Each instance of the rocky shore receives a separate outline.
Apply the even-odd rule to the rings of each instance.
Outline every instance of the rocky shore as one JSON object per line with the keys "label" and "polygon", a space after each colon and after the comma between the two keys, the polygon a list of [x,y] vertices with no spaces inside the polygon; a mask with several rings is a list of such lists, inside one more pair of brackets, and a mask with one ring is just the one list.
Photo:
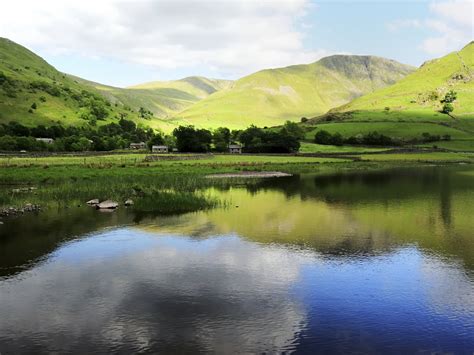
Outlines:
{"label": "rocky shore", "polygon": [[1,208],[0,211],[0,217],[7,217],[14,216],[30,212],[37,212],[41,210],[41,207],[38,205],[28,203],[21,207],[11,207]]}

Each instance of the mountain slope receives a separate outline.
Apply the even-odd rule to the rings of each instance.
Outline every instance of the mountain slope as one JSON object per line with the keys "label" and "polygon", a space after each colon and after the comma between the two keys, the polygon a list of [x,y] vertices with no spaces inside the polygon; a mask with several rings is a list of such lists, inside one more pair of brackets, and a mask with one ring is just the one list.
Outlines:
{"label": "mountain slope", "polygon": [[[464,151],[474,151],[474,43],[472,42],[459,51],[451,53],[441,58],[426,62],[419,69],[393,85],[365,95],[337,108],[331,110],[326,114],[312,119],[305,124],[307,131],[307,139],[313,139],[317,129],[322,129],[332,133],[339,133],[346,137],[363,135],[373,131],[404,140],[419,139],[423,133],[442,136],[449,135],[452,140],[435,142],[436,147]],[[457,93],[457,98],[453,103],[454,111],[449,115],[440,112],[443,105],[441,101],[447,92],[452,90]],[[432,147],[433,143],[425,145]]]}
{"label": "mountain slope", "polygon": [[304,116],[312,116],[323,113],[332,108],[346,103],[355,98],[367,93],[394,83],[413,71],[412,67],[379,57],[337,55],[322,59],[309,65],[297,65],[283,68],[264,70],[237,80],[232,87],[215,93],[175,116],[180,122],[193,124],[206,127],[225,126],[236,128],[242,128],[252,124],[263,126],[277,125],[286,120],[296,120]]}
{"label": "mountain slope", "polygon": [[454,52],[444,57],[425,62],[418,70],[391,86],[364,96],[334,110],[334,112],[343,112],[359,110],[380,111],[386,108],[400,112],[418,112],[422,114],[433,114],[441,109],[440,99],[448,90],[455,90],[458,94],[458,98],[454,104],[455,109],[453,113],[457,116],[470,115],[474,114],[474,42],[471,42],[458,52]]}
{"label": "mountain slope", "polygon": [[[0,123],[14,121],[31,126],[42,124],[47,125],[59,121],[67,125],[83,125],[89,123],[85,120],[88,102],[92,101],[104,106],[107,113],[97,123],[109,122],[124,116],[144,125],[169,131],[175,127],[174,123],[161,119],[180,111],[216,91],[230,86],[233,82],[226,80],[209,79],[200,77],[190,77],[175,81],[146,83],[132,88],[118,88],[93,82],[60,72],[36,54],[21,45],[4,38],[0,38]],[[155,118],[143,119],[138,113],[140,106],[154,113]],[[32,109],[34,103],[37,109]]]}
{"label": "mountain slope", "polygon": [[153,112],[156,117],[161,118],[165,118],[183,110],[204,98],[215,92],[232,86],[232,81],[228,80],[210,79],[202,77],[188,77],[179,80],[169,81],[158,81],[140,84],[126,88],[118,88],[88,81],[83,79],[77,78],[76,79],[88,85],[92,86],[112,102],[118,102],[130,107],[138,108],[142,107]]}
{"label": "mountain slope", "polygon": [[[68,125],[102,124],[106,122],[117,121],[121,115],[150,127],[169,127],[168,122],[157,120],[146,120],[139,117],[137,110],[120,105],[114,105],[102,96],[100,92],[83,80],[69,76],[60,72],[41,58],[26,48],[7,39],[0,38],[0,123],[15,121],[29,126],[48,125],[58,121]],[[98,120],[90,115],[92,111],[97,112]]]}

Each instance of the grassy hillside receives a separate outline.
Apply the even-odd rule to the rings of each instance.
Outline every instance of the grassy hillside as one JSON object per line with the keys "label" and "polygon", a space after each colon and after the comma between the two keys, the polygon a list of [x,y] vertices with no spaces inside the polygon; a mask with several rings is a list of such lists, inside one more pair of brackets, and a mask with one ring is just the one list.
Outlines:
{"label": "grassy hillside", "polygon": [[[85,81],[59,72],[40,57],[27,49],[7,39],[0,38],[0,123],[15,121],[29,126],[48,125],[59,121],[66,125],[72,125],[79,126],[89,124],[99,125],[113,121],[118,121],[119,117],[125,117],[145,126],[167,128],[170,124],[161,120],[140,118],[136,108],[127,108],[124,104],[111,102],[102,96],[100,91]],[[91,122],[89,114],[91,110],[101,111],[99,120]]]}
{"label": "grassy hillside", "polygon": [[367,56],[355,56],[337,55],[321,59],[317,62],[307,65],[297,65],[284,68],[264,70],[238,80],[231,88],[214,93],[207,98],[197,103],[176,116],[178,121],[205,127],[227,126],[233,128],[242,128],[255,123],[260,126],[270,126],[280,124],[286,120],[298,120],[303,116],[311,116],[324,113],[330,109],[348,102],[357,97],[394,83],[413,71],[412,67],[382,58]]}
{"label": "grassy hillside", "polygon": [[233,82],[229,80],[210,79],[202,77],[188,77],[183,79],[171,81],[156,81],[137,85],[126,88],[118,88],[97,83],[78,78],[76,80],[93,87],[112,102],[117,102],[130,107],[135,108],[143,107],[152,112],[157,118],[166,118],[179,112],[217,91],[230,87]]}
{"label": "grassy hillside", "polygon": [[[147,83],[130,88],[118,88],[93,82],[60,72],[40,57],[21,45],[0,37],[0,123],[15,121],[29,126],[46,125],[59,121],[67,125],[84,125],[90,123],[84,119],[90,100],[105,106],[106,116],[96,122],[97,125],[116,120],[122,116],[144,125],[169,131],[176,127],[174,123],[164,119],[172,113],[178,112],[213,93],[232,85],[232,81],[211,79],[200,77],[190,77],[175,81]],[[142,118],[138,113],[140,106],[152,112],[154,117]],[[37,109],[32,109],[34,103]]]}
{"label": "grassy hillside", "polygon": [[398,82],[394,85],[359,98],[334,110],[334,112],[343,112],[360,110],[378,112],[385,111],[386,107],[398,114],[410,113],[411,115],[415,113],[422,117],[432,116],[438,112],[441,108],[440,98],[449,90],[455,90],[458,94],[458,99],[454,104],[454,115],[460,118],[474,114],[474,102],[473,98],[474,82],[474,43],[472,42],[458,52],[454,52],[441,58],[432,60],[423,64],[418,70]]}
{"label": "grassy hillside", "polygon": [[[474,150],[474,43],[471,42],[458,52],[451,53],[441,58],[424,63],[419,69],[393,85],[363,96],[332,110],[327,114],[311,120],[307,123],[308,128],[307,139],[312,138],[317,129],[324,129],[330,132],[338,132],[347,137],[374,131],[398,138],[414,138],[425,132],[442,135],[449,134],[454,139],[449,142],[440,142],[437,146],[457,150]],[[457,91],[457,99],[453,102],[454,110],[449,116],[440,112],[443,105],[440,101],[449,90]]]}

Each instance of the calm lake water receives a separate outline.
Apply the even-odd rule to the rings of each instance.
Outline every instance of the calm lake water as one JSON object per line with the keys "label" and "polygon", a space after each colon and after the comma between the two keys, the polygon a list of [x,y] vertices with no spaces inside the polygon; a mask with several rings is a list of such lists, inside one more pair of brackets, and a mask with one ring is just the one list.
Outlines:
{"label": "calm lake water", "polygon": [[105,214],[86,208],[44,212],[7,220],[0,227],[0,353],[78,352],[245,353],[277,352],[318,353],[426,353],[439,352],[474,353],[474,170],[468,167],[448,168],[427,167],[418,169],[402,169],[368,173],[349,173],[321,177],[306,175],[262,181],[251,186],[240,186],[212,191],[230,202],[226,208],[177,216],[139,215],[124,209]]}

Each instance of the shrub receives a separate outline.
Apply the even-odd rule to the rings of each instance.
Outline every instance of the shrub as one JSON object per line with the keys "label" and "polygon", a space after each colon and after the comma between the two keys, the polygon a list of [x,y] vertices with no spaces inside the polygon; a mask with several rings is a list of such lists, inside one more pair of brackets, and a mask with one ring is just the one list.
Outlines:
{"label": "shrub", "polygon": [[452,104],[448,102],[444,104],[441,112],[445,114],[449,114],[449,113],[453,112],[454,108]]}
{"label": "shrub", "polygon": [[454,90],[450,90],[450,91],[446,93],[444,99],[440,101],[443,103],[450,103],[454,102],[457,98],[457,94]]}
{"label": "shrub", "polygon": [[332,144],[331,142],[332,136],[329,132],[324,130],[320,130],[315,134],[315,138],[314,139],[315,143],[324,145],[328,145]]}

